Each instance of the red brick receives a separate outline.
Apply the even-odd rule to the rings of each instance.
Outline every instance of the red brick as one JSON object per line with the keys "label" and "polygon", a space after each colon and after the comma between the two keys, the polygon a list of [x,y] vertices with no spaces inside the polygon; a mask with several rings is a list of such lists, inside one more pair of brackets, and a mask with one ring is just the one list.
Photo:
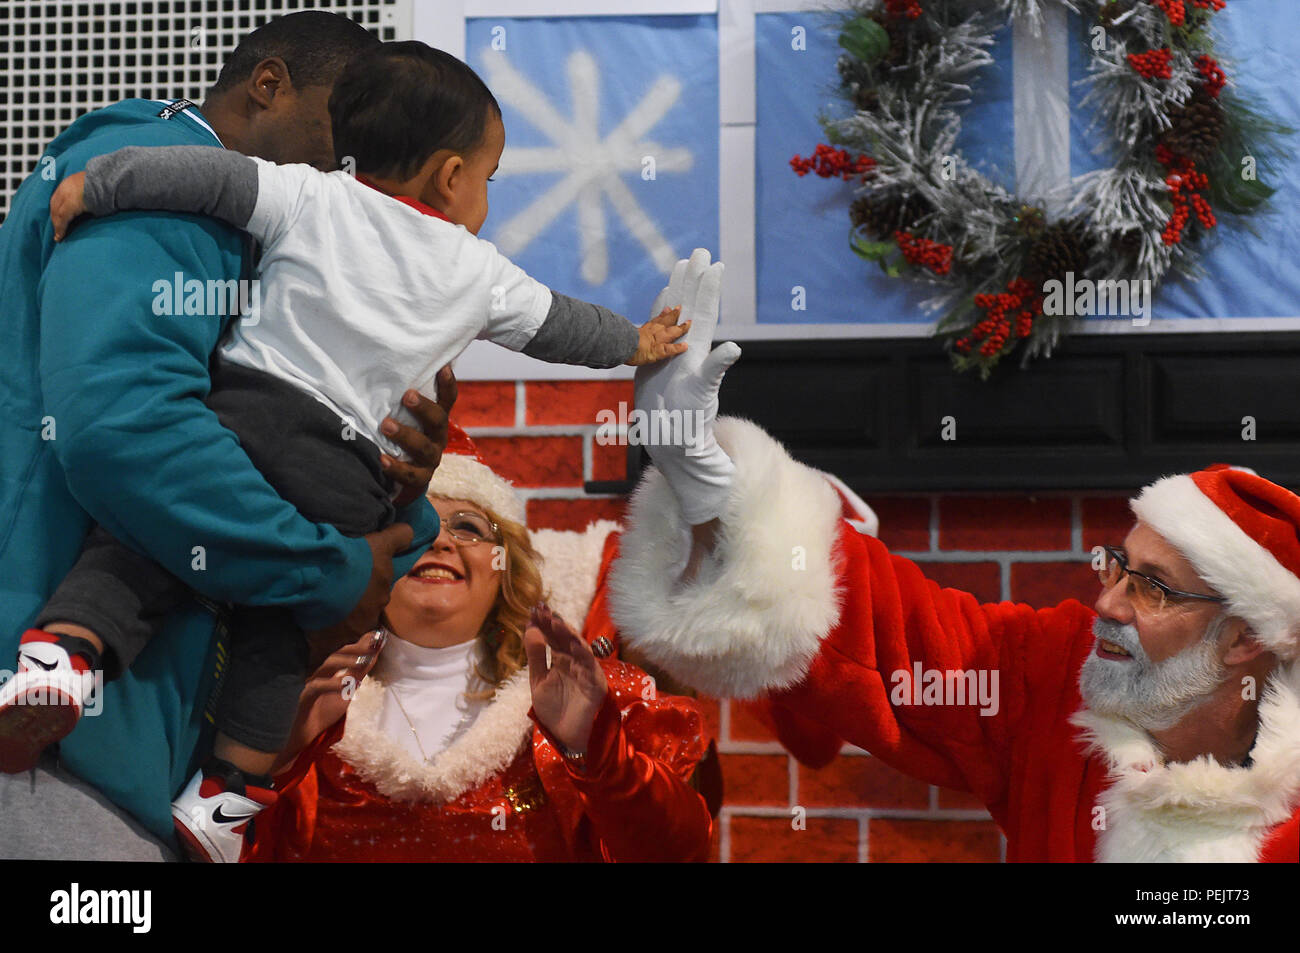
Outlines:
{"label": "red brick", "polygon": [[514,382],[467,381],[458,383],[458,396],[451,415],[453,422],[462,427],[515,426],[516,386]]}
{"label": "red brick", "polygon": [[706,730],[709,737],[721,741],[720,708],[722,703],[718,699],[702,695],[695,698],[702,712]]}
{"label": "red brick", "polygon": [[971,593],[981,602],[997,602],[1001,600],[1001,565],[993,562],[962,563],[956,562],[926,562],[916,563],[923,574],[945,588],[952,588]]}
{"label": "red brick", "polygon": [[737,700],[729,701],[729,738],[734,741],[763,742],[777,740],[775,734],[758,713],[758,706],[753,703]]}
{"label": "red brick", "polygon": [[789,757],[784,754],[759,755],[729,754],[720,754],[726,805],[731,806],[786,806],[790,804],[789,791]]}
{"label": "red brick", "polygon": [[926,809],[929,805],[929,785],[905,775],[873,757],[841,756],[822,770],[812,770],[800,764],[796,803],[808,807],[869,807]]}
{"label": "red brick", "polygon": [[593,440],[592,449],[592,481],[624,481],[627,476],[627,461],[628,447],[618,445],[601,445]]}
{"label": "red brick", "polygon": [[555,499],[532,499],[527,501],[527,514],[528,526],[533,529],[552,529],[581,531],[594,521],[605,519],[622,522],[627,501],[622,497],[607,498]]}
{"label": "red brick", "polygon": [[1120,546],[1136,520],[1128,504],[1129,494],[1112,497],[1086,497],[1081,500],[1082,548],[1091,551],[1093,547],[1101,545]]}
{"label": "red brick", "polygon": [[938,821],[874,818],[868,823],[868,862],[997,862],[1000,858],[1000,841],[998,829],[992,821]]}
{"label": "red brick", "polygon": [[985,809],[985,805],[972,794],[939,786],[937,804],[940,809]]}
{"label": "red brick", "polygon": [[532,381],[525,384],[525,417],[527,424],[566,424],[597,425],[597,412],[607,410],[617,415],[619,402],[627,403],[629,413],[633,404],[633,382],[629,380],[611,381]]}
{"label": "red brick", "polygon": [[1063,498],[1036,498],[1020,496],[998,496],[994,497],[945,497],[940,499],[940,519],[939,548],[945,550],[1030,550],[1035,551],[1069,549],[1071,544],[1071,501]]}
{"label": "red brick", "polygon": [[714,819],[710,845],[709,863],[719,863],[721,860],[721,841],[722,821],[719,819]]}
{"label": "red brick", "polygon": [[806,830],[792,829],[793,818],[769,818],[733,816],[729,819],[730,833],[730,861],[738,862],[856,862],[858,858],[858,821],[834,818],[805,818]]}
{"label": "red brick", "polygon": [[1013,601],[1026,603],[1036,607],[1046,607],[1055,605],[1067,599],[1077,599],[1088,605],[1092,604],[1100,593],[1100,583],[1090,561],[1075,562],[1013,563],[1011,567],[1011,596]]}
{"label": "red brick", "polygon": [[581,486],[583,482],[583,464],[582,438],[578,436],[515,436],[511,437],[479,437],[475,441],[480,453],[489,466],[502,476],[521,487],[562,487]]}
{"label": "red brick", "polygon": [[865,501],[871,506],[879,519],[879,538],[892,550],[915,551],[928,551],[930,547],[930,525],[931,503],[928,498],[908,497],[865,497]]}

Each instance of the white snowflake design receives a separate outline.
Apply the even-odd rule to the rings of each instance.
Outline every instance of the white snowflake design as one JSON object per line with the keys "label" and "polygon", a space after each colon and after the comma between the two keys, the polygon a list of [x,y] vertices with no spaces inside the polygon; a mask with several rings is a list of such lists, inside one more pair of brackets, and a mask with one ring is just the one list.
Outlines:
{"label": "white snowflake design", "polygon": [[506,148],[498,175],[563,173],[563,177],[495,231],[494,241],[505,256],[514,256],[528,246],[571,204],[576,206],[581,242],[581,276],[591,285],[602,285],[609,272],[604,199],[664,275],[670,272],[678,256],[620,176],[630,172],[641,173],[645,157],[653,157],[656,177],[660,172],[687,172],[694,159],[689,148],[666,148],[644,137],[677,104],[683,85],[673,76],[661,75],[612,132],[602,139],[599,132],[600,77],[596,61],[587,50],[577,50],[565,60],[572,107],[572,118],[564,119],[543,93],[511,65],[503,52],[484,52],[488,83],[499,100],[512,106],[554,144],[548,147]]}

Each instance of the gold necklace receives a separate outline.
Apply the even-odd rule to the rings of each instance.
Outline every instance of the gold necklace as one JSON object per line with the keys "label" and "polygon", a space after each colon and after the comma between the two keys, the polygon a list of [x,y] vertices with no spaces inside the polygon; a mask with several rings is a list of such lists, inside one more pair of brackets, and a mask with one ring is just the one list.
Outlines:
{"label": "gold necklace", "polygon": [[425,763],[428,763],[430,759],[426,753],[420,741],[418,733],[412,721],[407,714],[398,694],[393,686],[389,685],[387,689],[394,699],[398,706],[400,712],[406,721],[411,731],[416,744]]}

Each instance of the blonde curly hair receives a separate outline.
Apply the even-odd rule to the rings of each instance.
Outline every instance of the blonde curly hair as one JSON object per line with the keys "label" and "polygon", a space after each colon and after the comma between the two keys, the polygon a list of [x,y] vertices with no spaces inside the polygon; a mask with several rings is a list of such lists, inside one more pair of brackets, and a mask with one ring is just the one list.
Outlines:
{"label": "blonde curly hair", "polygon": [[485,687],[467,694],[469,698],[489,699],[502,684],[527,665],[523,636],[534,606],[546,598],[540,570],[541,557],[533,546],[528,529],[522,524],[506,519],[490,508],[479,505],[484,512],[498,527],[505,556],[505,565],[497,598],[477,637],[481,650],[474,671]]}

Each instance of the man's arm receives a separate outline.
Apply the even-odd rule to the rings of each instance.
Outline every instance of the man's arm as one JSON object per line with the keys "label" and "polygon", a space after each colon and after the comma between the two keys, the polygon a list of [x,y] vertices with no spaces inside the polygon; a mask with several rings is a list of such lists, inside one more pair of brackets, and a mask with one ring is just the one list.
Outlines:
{"label": "man's arm", "polygon": [[627,644],[675,677],[715,695],[764,699],[777,712],[793,713],[786,726],[806,722],[877,755],[902,770],[933,783],[973,791],[992,807],[1003,798],[1011,771],[1012,742],[1034,697],[1059,696],[1070,675],[1072,647],[1089,625],[1089,611],[1075,601],[1044,611],[1007,603],[982,605],[968,593],[938,588],[915,566],[841,520],[839,498],[821,475],[791,459],[778,444],[751,423],[719,420],[717,438],[737,468],[711,550],[704,547],[693,577],[682,584],[680,567],[689,560],[691,528],[661,473],[651,470],[634,498],[609,583],[610,612]]}

